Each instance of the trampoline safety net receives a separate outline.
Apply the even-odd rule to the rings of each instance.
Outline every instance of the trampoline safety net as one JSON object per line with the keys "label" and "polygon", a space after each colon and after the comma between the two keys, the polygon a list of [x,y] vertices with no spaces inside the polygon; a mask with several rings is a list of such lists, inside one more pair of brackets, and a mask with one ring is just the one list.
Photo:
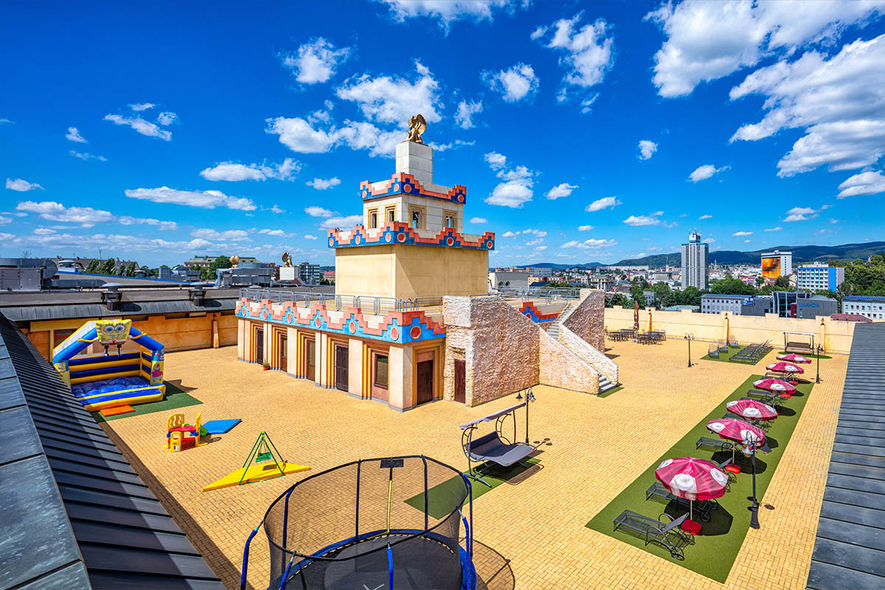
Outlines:
{"label": "trampoline safety net", "polygon": [[[410,456],[356,461],[310,476],[291,487],[269,507],[263,523],[270,547],[270,588],[377,589],[452,589],[473,588],[473,568],[469,558],[470,537],[463,550],[459,544],[462,519],[461,508],[470,495],[469,484],[460,472],[429,457]],[[470,519],[466,506],[463,515]]]}

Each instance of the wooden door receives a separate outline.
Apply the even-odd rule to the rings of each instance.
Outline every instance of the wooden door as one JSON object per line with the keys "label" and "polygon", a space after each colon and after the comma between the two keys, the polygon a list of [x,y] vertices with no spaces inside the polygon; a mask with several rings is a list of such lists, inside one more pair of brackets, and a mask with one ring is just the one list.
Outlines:
{"label": "wooden door", "polygon": [[388,354],[373,352],[372,355],[371,378],[371,392],[372,398],[384,401],[389,400],[388,391],[389,384],[388,367]]}
{"label": "wooden door", "polygon": [[305,345],[304,350],[305,358],[306,378],[315,381],[316,367],[316,343],[314,338],[307,338],[305,341]]}
{"label": "wooden door", "polygon": [[282,334],[279,338],[279,359],[280,359],[278,368],[284,371],[288,371],[287,348],[287,336]]}
{"label": "wooden door", "polygon": [[419,405],[433,400],[434,386],[434,360],[422,361],[417,363],[416,378],[416,403]]}
{"label": "wooden door", "polygon": [[344,345],[335,345],[335,387],[342,391],[348,391],[348,366],[349,360],[348,347]]}
{"label": "wooden door", "polygon": [[466,397],[466,364],[465,360],[454,360],[454,400],[461,403],[465,403]]}
{"label": "wooden door", "polygon": [[264,331],[262,327],[257,327],[254,333],[254,337],[256,342],[255,353],[255,361],[260,364],[263,364],[264,360]]}

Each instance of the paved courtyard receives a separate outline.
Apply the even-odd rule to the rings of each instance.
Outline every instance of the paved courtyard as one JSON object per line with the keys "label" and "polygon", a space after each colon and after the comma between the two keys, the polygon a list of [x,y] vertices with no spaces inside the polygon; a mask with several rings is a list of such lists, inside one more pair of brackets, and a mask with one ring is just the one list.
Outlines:
{"label": "paved courtyard", "polygon": [[[539,456],[542,466],[477,498],[474,507],[477,570],[489,588],[733,588],[738,589],[805,588],[847,362],[839,356],[821,362],[822,383],[815,387],[764,498],[775,510],[760,510],[761,529],[749,531],[725,585],[585,527],[585,523],[749,376],[763,370],[776,351],[755,367],[700,359],[688,369],[685,342],[673,341],[651,347],[630,342],[609,344],[625,389],[603,398],[544,387],[534,388],[537,400],[531,407],[531,440],[550,439]],[[259,523],[270,503],[301,477],[362,457],[423,453],[462,469],[467,465],[460,448],[459,424],[515,403],[513,396],[471,409],[452,402],[437,402],[403,413],[261,367],[236,361],[236,348],[169,353],[166,358],[166,377],[204,403],[183,409],[189,422],[199,410],[205,419],[243,418],[241,424],[209,445],[175,454],[164,449],[166,411],[112,421],[104,426],[118,436],[136,468],[156,490],[185,531],[228,587],[238,588],[243,545],[251,529]],[[202,493],[201,487],[240,467],[259,433],[266,430],[286,460],[311,466],[312,471],[255,484]],[[267,587],[267,545],[262,532],[253,544],[249,580],[256,587]],[[697,344],[692,351],[698,360],[707,347]]]}

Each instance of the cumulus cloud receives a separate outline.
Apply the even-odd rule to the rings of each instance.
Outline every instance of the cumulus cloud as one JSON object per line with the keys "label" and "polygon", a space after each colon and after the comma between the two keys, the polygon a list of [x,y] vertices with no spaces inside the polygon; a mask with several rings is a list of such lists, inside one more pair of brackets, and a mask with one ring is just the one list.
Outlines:
{"label": "cumulus cloud", "polygon": [[499,153],[493,151],[485,154],[484,158],[493,170],[498,170],[502,168],[506,165],[506,156]]}
{"label": "cumulus cloud", "polygon": [[[760,122],[742,125],[732,137],[732,141],[755,141],[769,137],[783,129],[802,129],[804,133],[778,163],[778,176],[785,177],[826,166],[831,170],[848,170],[875,164],[885,153],[885,93],[872,91],[885,86],[885,34],[868,41],[859,40],[843,46],[837,54],[829,58],[824,54],[812,50],[793,62],[781,61],[752,73],[729,93],[732,100],[756,94],[765,97],[763,107],[767,112]],[[846,8],[855,7],[861,3],[842,3]]]}
{"label": "cumulus cloud", "polygon": [[337,48],[321,36],[305,44],[301,45],[295,53],[282,55],[282,64],[291,70],[296,79],[299,83],[308,84],[323,83],[329,80],[334,74],[338,66],[347,60],[351,52],[350,48]]}
{"label": "cumulus cloud", "polygon": [[459,102],[455,116],[455,122],[463,129],[469,129],[474,127],[475,125],[472,119],[473,115],[481,113],[483,109],[483,105],[481,101],[462,101]]}
{"label": "cumulus cloud", "polygon": [[764,229],[765,232],[772,232],[781,231],[783,228],[779,226],[776,227]]}
{"label": "cumulus cloud", "polygon": [[153,103],[137,103],[133,104],[128,104],[129,108],[134,111],[139,112],[151,109],[155,106]]}
{"label": "cumulus cloud", "polygon": [[610,247],[617,245],[616,241],[612,239],[586,239],[588,240],[581,241],[575,240],[567,242],[561,245],[561,248],[567,248],[590,249],[595,250]]}
{"label": "cumulus cloud", "polygon": [[488,223],[487,219],[479,217],[474,217],[469,220],[469,223],[474,224],[484,224]]}
{"label": "cumulus cloud", "polygon": [[593,212],[609,208],[613,208],[621,204],[621,201],[617,199],[617,197],[612,196],[598,199],[589,204],[584,210],[588,212]]}
{"label": "cumulus cloud", "polygon": [[840,192],[837,197],[840,199],[852,196],[877,194],[885,192],[885,175],[880,171],[869,171],[851,176],[839,185]]}
{"label": "cumulus cloud", "polygon": [[21,192],[26,192],[38,189],[43,190],[42,186],[36,183],[32,183],[20,178],[14,180],[7,177],[5,185],[5,189]]}
{"label": "cumulus cloud", "polygon": [[302,237],[305,239],[310,240],[317,240],[318,238],[317,236],[310,234],[306,234]]}
{"label": "cumulus cloud", "polygon": [[550,34],[545,46],[563,53],[559,64],[567,71],[558,98],[560,102],[567,101],[572,90],[582,91],[581,112],[588,112],[596,98],[596,93],[588,93],[587,90],[602,83],[605,75],[611,68],[614,60],[611,28],[604,19],[600,18],[591,23],[579,26],[584,14],[579,13],[571,19],[560,19],[549,27],[540,27],[531,34],[532,40],[541,40]]}
{"label": "cumulus cloud", "polygon": [[110,212],[89,207],[66,207],[60,203],[52,201],[37,202],[31,201],[24,201],[17,205],[16,210],[39,215],[42,219],[59,222],[79,224],[83,227],[91,227],[98,223],[113,221],[114,217]]}
{"label": "cumulus cloud", "polygon": [[640,140],[638,146],[640,152],[639,159],[644,160],[650,159],[657,150],[658,144],[649,140]]}
{"label": "cumulus cloud", "polygon": [[305,120],[301,118],[289,118],[280,117],[272,119],[267,119],[266,133],[278,135],[280,142],[296,152],[303,153],[319,153],[328,152],[336,142],[335,136],[322,130],[315,129]]}
{"label": "cumulus cloud", "polygon": [[317,206],[309,206],[303,210],[310,216],[315,217],[328,218],[333,217],[335,213],[327,209]]}
{"label": "cumulus cloud", "polygon": [[138,218],[130,216],[120,216],[116,221],[122,225],[147,225],[152,226],[161,231],[172,231],[178,229],[178,224],[173,221],[163,221],[151,218]]}
{"label": "cumulus cloud", "polygon": [[312,187],[317,190],[326,190],[332,188],[341,184],[341,180],[336,177],[327,179],[315,178],[305,184]]}
{"label": "cumulus cloud", "polygon": [[641,216],[632,215],[622,221],[624,223],[633,226],[651,226],[660,225],[664,222],[659,217],[663,215],[663,211],[658,211],[647,215],[639,215]]}
{"label": "cumulus cloud", "polygon": [[819,211],[809,207],[795,207],[787,211],[787,217],[783,220],[786,222],[790,222],[803,221],[815,218],[818,216]]}
{"label": "cumulus cloud", "polygon": [[881,2],[841,2],[834,0],[807,2],[801,0],[748,2],[740,0],[709,2],[701,0],[687,0],[677,4],[668,1],[646,16],[647,20],[658,23],[667,39],[655,55],[654,82],[661,96],[670,97],[689,95],[699,83],[714,80],[755,64],[765,56],[781,53],[790,54],[806,43],[832,42],[845,26],[863,22],[881,10]]}
{"label": "cumulus cloud", "polygon": [[579,186],[566,183],[562,183],[555,186],[548,191],[546,195],[547,199],[554,200],[560,198],[567,197]]}
{"label": "cumulus cloud", "polygon": [[539,89],[539,81],[532,67],[524,63],[519,63],[508,69],[495,72],[489,71],[483,72],[482,77],[484,81],[492,90],[501,94],[506,102],[517,102],[527,97],[531,97]]}
{"label": "cumulus cloud", "polygon": [[232,240],[237,241],[249,239],[249,233],[244,230],[234,230],[218,231],[214,229],[196,229],[191,232],[192,237],[201,238],[207,240],[213,240],[217,241],[222,240]]}
{"label": "cumulus cloud", "polygon": [[484,156],[492,169],[497,171],[496,176],[503,180],[493,190],[491,195],[485,199],[485,203],[512,208],[521,208],[527,202],[531,201],[533,196],[533,188],[535,172],[524,166],[519,165],[512,168],[506,168],[506,156],[491,151]]}
{"label": "cumulus cloud", "polygon": [[251,164],[247,165],[230,162],[223,162],[201,171],[200,175],[208,180],[217,181],[232,181],[255,180],[263,181],[267,179],[291,180],[301,170],[301,164],[293,159],[288,158],[278,165],[258,164]]}
{"label": "cumulus cloud", "polygon": [[141,188],[125,190],[125,195],[130,198],[145,200],[158,203],[168,203],[210,209],[218,207],[225,207],[233,210],[252,211],[257,208],[253,201],[249,199],[229,196],[217,190],[197,191],[180,190],[164,186],[156,188]]}
{"label": "cumulus cloud", "polygon": [[395,146],[406,136],[403,132],[396,130],[385,131],[368,122],[358,122],[346,121],[340,129],[333,126],[326,130],[316,128],[309,122],[301,118],[289,118],[280,117],[267,120],[266,133],[279,136],[279,141],[294,151],[300,153],[322,153],[330,151],[334,146],[342,143],[355,150],[368,150],[371,156],[391,156],[395,151]]}
{"label": "cumulus cloud", "polygon": [[75,142],[82,143],[87,143],[87,140],[81,135],[76,127],[69,127],[67,132],[65,136],[68,140]]}
{"label": "cumulus cloud", "polygon": [[590,225],[581,225],[579,226],[578,227],[578,231],[589,231],[594,229],[594,226]]}
{"label": "cumulus cloud", "polygon": [[[130,127],[137,132],[145,136],[156,137],[166,141],[170,141],[172,136],[171,131],[162,128],[171,124],[177,119],[177,115],[172,112],[161,112],[157,118],[156,123],[147,120],[140,115],[128,116],[123,116],[116,114],[109,114],[105,115],[104,120],[109,121],[117,125]],[[136,112],[143,111],[154,106],[136,105],[130,105],[131,109]],[[133,108],[136,107],[146,107],[139,109]]]}
{"label": "cumulus cloud", "polygon": [[447,32],[452,22],[464,19],[471,19],[475,21],[493,20],[493,9],[502,10],[510,14],[517,8],[525,7],[530,3],[526,0],[379,0],[375,0],[388,5],[397,20],[402,21],[408,18],[421,17],[429,17],[437,19],[441,27]]}
{"label": "cumulus cloud", "polygon": [[363,219],[362,215],[352,215],[348,216],[335,216],[324,219],[320,226],[322,229],[346,228],[352,227],[362,223]]}
{"label": "cumulus cloud", "polygon": [[12,219],[8,217],[2,216],[0,216],[0,225],[3,225],[8,224],[12,222]]}
{"label": "cumulus cloud", "polygon": [[706,214],[699,217],[699,220],[711,219],[713,216],[709,214]]}
{"label": "cumulus cloud", "polygon": [[416,113],[421,113],[428,122],[435,122],[441,119],[438,110],[442,108],[442,104],[437,96],[439,85],[429,70],[419,62],[415,61],[417,76],[411,80],[406,78],[386,76],[372,77],[367,74],[350,79],[335,91],[340,99],[355,102],[368,119],[380,122],[403,124]]}
{"label": "cumulus cloud", "polygon": [[732,234],[733,237],[740,237],[749,236],[753,234],[753,232],[745,231],[739,231]]}
{"label": "cumulus cloud", "polygon": [[85,161],[92,160],[102,161],[103,162],[108,159],[101,155],[96,155],[91,153],[85,152],[78,152],[74,150],[70,150],[69,153],[71,156]]}
{"label": "cumulus cloud", "polygon": [[706,165],[702,165],[697,168],[690,174],[689,179],[692,182],[696,183],[702,180],[709,179],[714,175],[729,169],[729,166],[725,166],[717,168],[713,165],[708,164]]}

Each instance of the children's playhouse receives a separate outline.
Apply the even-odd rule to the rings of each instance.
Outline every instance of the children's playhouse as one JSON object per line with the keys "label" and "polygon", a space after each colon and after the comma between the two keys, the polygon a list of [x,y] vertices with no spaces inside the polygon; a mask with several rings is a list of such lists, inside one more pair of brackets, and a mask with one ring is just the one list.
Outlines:
{"label": "children's playhouse", "polygon": [[[164,348],[162,344],[133,327],[130,320],[97,320],[88,322],[53,349],[52,361],[56,370],[71,387],[72,391],[87,410],[94,411],[125,405],[131,405],[162,400],[165,394],[163,379]],[[121,350],[128,341],[138,344],[137,350]],[[103,352],[94,352],[94,345],[105,348]]]}

